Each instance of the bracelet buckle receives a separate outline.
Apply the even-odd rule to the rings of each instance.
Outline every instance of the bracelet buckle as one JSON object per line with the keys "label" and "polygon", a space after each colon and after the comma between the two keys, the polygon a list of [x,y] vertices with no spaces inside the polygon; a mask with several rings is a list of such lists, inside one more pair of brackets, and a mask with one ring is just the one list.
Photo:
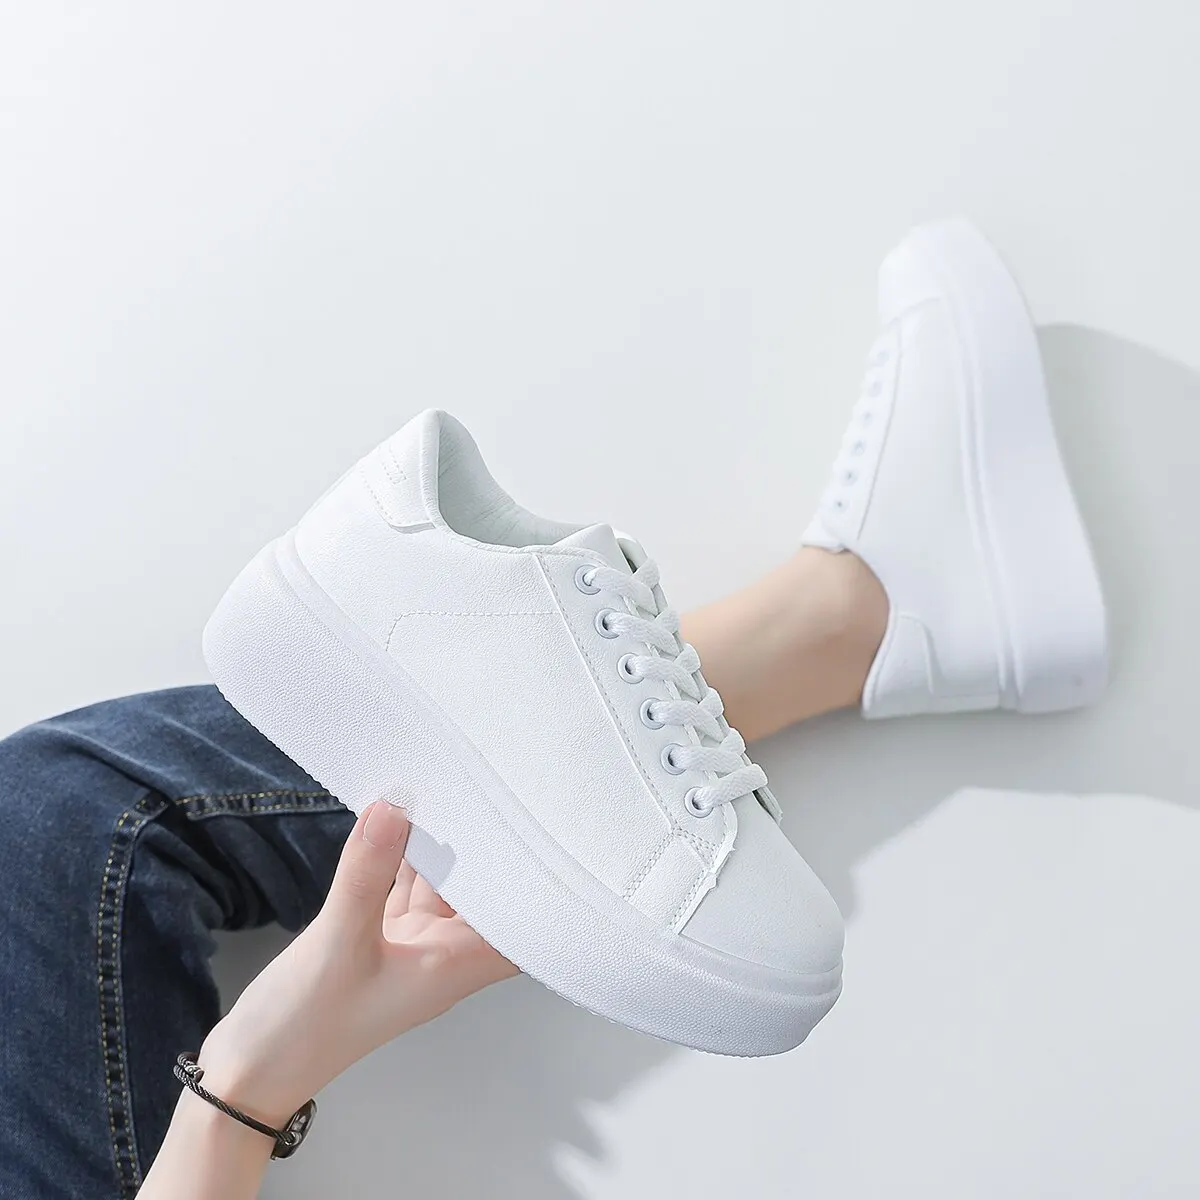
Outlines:
{"label": "bracelet buckle", "polygon": [[271,1159],[284,1159],[293,1155],[309,1132],[316,1109],[316,1099],[311,1099],[293,1115],[277,1138],[277,1144]]}

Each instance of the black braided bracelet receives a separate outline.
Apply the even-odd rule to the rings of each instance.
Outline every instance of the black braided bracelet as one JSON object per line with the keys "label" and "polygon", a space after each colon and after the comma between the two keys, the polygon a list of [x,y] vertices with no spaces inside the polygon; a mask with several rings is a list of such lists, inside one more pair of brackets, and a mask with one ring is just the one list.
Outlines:
{"label": "black braided bracelet", "polygon": [[199,1084],[205,1072],[196,1062],[196,1054],[184,1053],[179,1055],[173,1070],[175,1077],[192,1092],[230,1117],[272,1139],[276,1144],[271,1159],[282,1159],[290,1157],[300,1145],[307,1134],[316,1110],[316,1102],[312,1098],[290,1118],[283,1130],[278,1130],[248,1115],[211,1093]]}

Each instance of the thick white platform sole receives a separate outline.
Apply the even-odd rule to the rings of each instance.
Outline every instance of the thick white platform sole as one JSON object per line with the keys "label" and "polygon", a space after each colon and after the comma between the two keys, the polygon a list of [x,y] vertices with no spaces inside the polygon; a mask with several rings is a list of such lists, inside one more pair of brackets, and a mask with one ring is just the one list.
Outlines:
{"label": "thick white platform sole", "polygon": [[204,654],[220,690],[240,713],[355,812],[384,795],[404,800],[413,822],[408,860],[486,940],[528,974],[587,1010],[651,1035],[711,1052],[744,1056],[779,1053],[798,1045],[834,1004],[841,988],[841,967],[812,976],[781,972],[733,958],[655,925],[599,884],[547,837],[486,762],[397,663],[359,629],[307,573],[289,535],[266,547],[235,580],[204,630]]}
{"label": "thick white platform sole", "polygon": [[1000,706],[1029,714],[1081,707],[1099,698],[1108,680],[1107,628],[1102,590],[1085,531],[1056,441],[1036,333],[1020,290],[995,250],[967,220],[952,220],[919,227],[908,241],[941,283],[964,356],[968,403],[964,432],[964,465],[977,541],[988,568],[997,617],[1001,674]]}

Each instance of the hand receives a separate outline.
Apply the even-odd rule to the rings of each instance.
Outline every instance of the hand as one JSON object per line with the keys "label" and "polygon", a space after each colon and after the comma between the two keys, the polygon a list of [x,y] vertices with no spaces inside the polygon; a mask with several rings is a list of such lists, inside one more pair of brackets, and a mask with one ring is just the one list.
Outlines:
{"label": "hand", "polygon": [[403,860],[410,826],[402,810],[380,800],[363,812],[348,839],[326,901],[319,915],[250,985],[206,1039],[198,1062],[205,1070],[204,1087],[249,1114],[278,1126],[320,1089],[360,1058],[402,1033],[446,1011],[459,1000],[489,984],[516,974],[516,968],[488,945]]}

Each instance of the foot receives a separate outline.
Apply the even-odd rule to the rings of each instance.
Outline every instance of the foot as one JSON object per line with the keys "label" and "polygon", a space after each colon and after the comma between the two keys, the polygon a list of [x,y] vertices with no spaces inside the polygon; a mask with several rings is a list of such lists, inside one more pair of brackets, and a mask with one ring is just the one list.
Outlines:
{"label": "foot", "polygon": [[1103,598],[1086,536],[1055,441],[1035,332],[1016,284],[983,236],[964,220],[921,226],[884,259],[878,295],[883,330],[870,354],[866,379],[828,488],[803,538],[805,545],[857,555],[875,574],[889,597],[887,629],[863,687],[862,710],[869,717],[1001,708],[1033,713],[1081,706],[1099,697],[1108,676]]}

